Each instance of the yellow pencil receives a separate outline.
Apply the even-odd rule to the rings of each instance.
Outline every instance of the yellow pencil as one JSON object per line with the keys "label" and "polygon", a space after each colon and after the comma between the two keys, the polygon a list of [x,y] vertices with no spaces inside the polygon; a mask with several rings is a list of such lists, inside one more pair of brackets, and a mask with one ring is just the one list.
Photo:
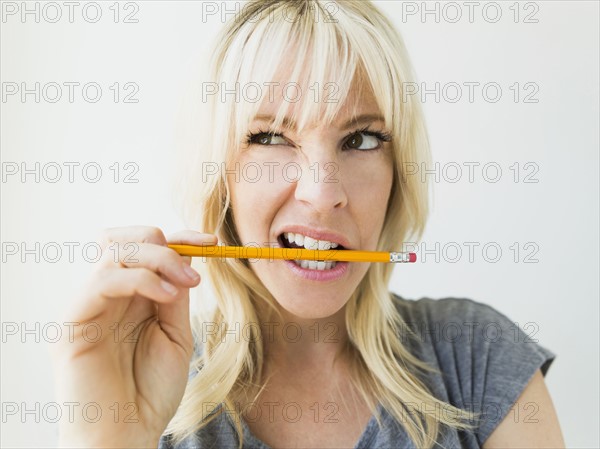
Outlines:
{"label": "yellow pencil", "polygon": [[197,257],[215,257],[249,259],[275,259],[298,260],[354,262],[366,262],[411,263],[416,262],[416,254],[405,252],[360,251],[352,250],[310,250],[299,248],[287,248],[239,246],[201,246],[170,244],[168,246],[176,251],[179,255]]}

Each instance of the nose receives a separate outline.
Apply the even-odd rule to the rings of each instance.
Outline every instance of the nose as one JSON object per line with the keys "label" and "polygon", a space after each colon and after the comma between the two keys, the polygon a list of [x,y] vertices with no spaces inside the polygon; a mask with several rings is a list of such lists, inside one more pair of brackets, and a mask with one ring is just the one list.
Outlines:
{"label": "nose", "polygon": [[296,199],[309,205],[316,211],[320,213],[327,213],[336,208],[342,208],[346,206],[348,202],[348,198],[343,181],[339,163],[335,160],[325,157],[306,159],[307,163],[302,166],[302,173],[296,183],[295,194]]}

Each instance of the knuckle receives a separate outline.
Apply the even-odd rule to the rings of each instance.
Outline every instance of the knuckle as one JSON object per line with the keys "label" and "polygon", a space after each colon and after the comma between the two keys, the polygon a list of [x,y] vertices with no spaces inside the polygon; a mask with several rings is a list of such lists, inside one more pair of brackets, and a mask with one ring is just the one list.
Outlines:
{"label": "knuckle", "polygon": [[106,290],[109,285],[113,282],[115,282],[114,269],[104,266],[105,267],[100,267],[92,273],[85,283],[85,288],[90,291],[102,292]]}
{"label": "knuckle", "polygon": [[155,272],[150,270],[146,268],[141,267],[134,269],[136,271],[132,285],[135,291],[139,291],[144,286],[152,286],[158,283],[160,277]]}
{"label": "knuckle", "polygon": [[150,226],[146,226],[144,229],[144,237],[145,237],[143,241],[148,242],[155,243],[159,243],[161,244],[166,243],[166,239],[161,229],[157,227]]}
{"label": "knuckle", "polygon": [[111,236],[113,233],[113,228],[104,228],[99,231],[96,234],[95,242],[98,243],[101,248],[105,248],[110,242],[111,240]]}
{"label": "knuckle", "polygon": [[182,261],[182,257],[173,249],[169,248],[165,248],[166,252],[165,253],[165,262],[168,264],[173,264],[180,265]]}

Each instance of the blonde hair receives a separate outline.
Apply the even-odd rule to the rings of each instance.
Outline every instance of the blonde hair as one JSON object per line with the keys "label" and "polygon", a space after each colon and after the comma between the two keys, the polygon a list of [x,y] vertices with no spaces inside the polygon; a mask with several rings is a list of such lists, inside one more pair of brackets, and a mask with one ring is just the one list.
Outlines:
{"label": "blonde hair", "polygon": [[[314,101],[313,95],[303,95],[298,103],[299,117],[292,117],[300,130],[311,121],[332,122],[353,84],[370,87],[393,138],[394,178],[386,215],[377,250],[387,251],[410,238],[421,238],[428,214],[428,185],[414,176],[403,178],[405,164],[429,161],[429,143],[419,100],[402,95],[401,85],[416,80],[401,36],[387,18],[370,1],[274,0],[254,0],[245,5],[240,14],[228,22],[217,37],[206,81],[213,88],[256,85],[272,80],[280,61],[293,50],[296,62],[289,69],[289,80],[301,86],[324,86],[328,81],[335,80],[339,101],[326,103]],[[400,329],[407,329],[387,288],[394,264],[372,264],[345,306],[345,316],[353,362],[351,378],[380,423],[374,396],[398,422],[403,422],[408,435],[418,447],[432,447],[438,438],[441,424],[457,429],[470,429],[466,421],[475,415],[436,399],[418,378],[416,372],[436,371],[412,355],[400,341]],[[243,443],[241,417],[234,405],[234,398],[263,385],[262,372],[263,351],[259,326],[248,326],[250,338],[223,338],[231,328],[259,322],[254,301],[263,301],[275,308],[276,301],[247,264],[234,259],[208,259],[200,268],[204,283],[209,281],[217,305],[204,318],[215,324],[219,332],[210,334],[203,347],[203,353],[191,363],[196,375],[190,379],[178,411],[166,430],[178,444],[224,411],[233,417],[241,447]],[[195,147],[195,163],[189,165],[188,175],[182,179],[187,188],[183,205],[189,227],[218,235],[220,243],[240,245],[230,208],[230,194],[225,173],[207,178],[199,175],[205,161],[216,163],[220,167],[233,161],[250,122],[268,91],[264,88],[258,101],[223,101],[217,94],[203,98],[202,149]],[[273,128],[279,128],[288,112],[289,102],[284,102],[278,110]],[[425,406],[407,414],[407,404],[421,404]],[[196,335],[202,335],[201,320],[193,322]],[[448,413],[435,413],[442,408]],[[220,405],[216,409],[205,404]]]}

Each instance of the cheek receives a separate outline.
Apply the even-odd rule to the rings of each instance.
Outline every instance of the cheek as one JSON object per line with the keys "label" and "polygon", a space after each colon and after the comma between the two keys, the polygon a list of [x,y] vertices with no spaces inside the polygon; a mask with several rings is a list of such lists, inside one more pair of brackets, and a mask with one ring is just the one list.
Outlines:
{"label": "cheek", "polygon": [[392,162],[384,158],[371,159],[363,158],[360,164],[354,163],[348,173],[346,185],[346,189],[350,202],[350,208],[352,212],[352,216],[360,233],[361,247],[367,250],[375,250],[384,224],[386,212],[393,181],[393,169]]}
{"label": "cheek", "polygon": [[269,233],[275,216],[287,197],[291,184],[282,180],[281,176],[269,174],[269,167],[253,160],[248,163],[240,161],[239,167],[235,169],[235,173],[228,174],[228,181],[232,197],[232,206],[238,232],[243,244],[259,241],[266,242],[265,238],[270,237]]}
{"label": "cheek", "polygon": [[357,157],[346,164],[344,180],[349,197],[356,207],[355,211],[361,216],[367,217],[373,214],[377,216],[385,214],[393,181],[393,170],[392,161],[385,157],[376,155],[365,155],[361,158]]}

